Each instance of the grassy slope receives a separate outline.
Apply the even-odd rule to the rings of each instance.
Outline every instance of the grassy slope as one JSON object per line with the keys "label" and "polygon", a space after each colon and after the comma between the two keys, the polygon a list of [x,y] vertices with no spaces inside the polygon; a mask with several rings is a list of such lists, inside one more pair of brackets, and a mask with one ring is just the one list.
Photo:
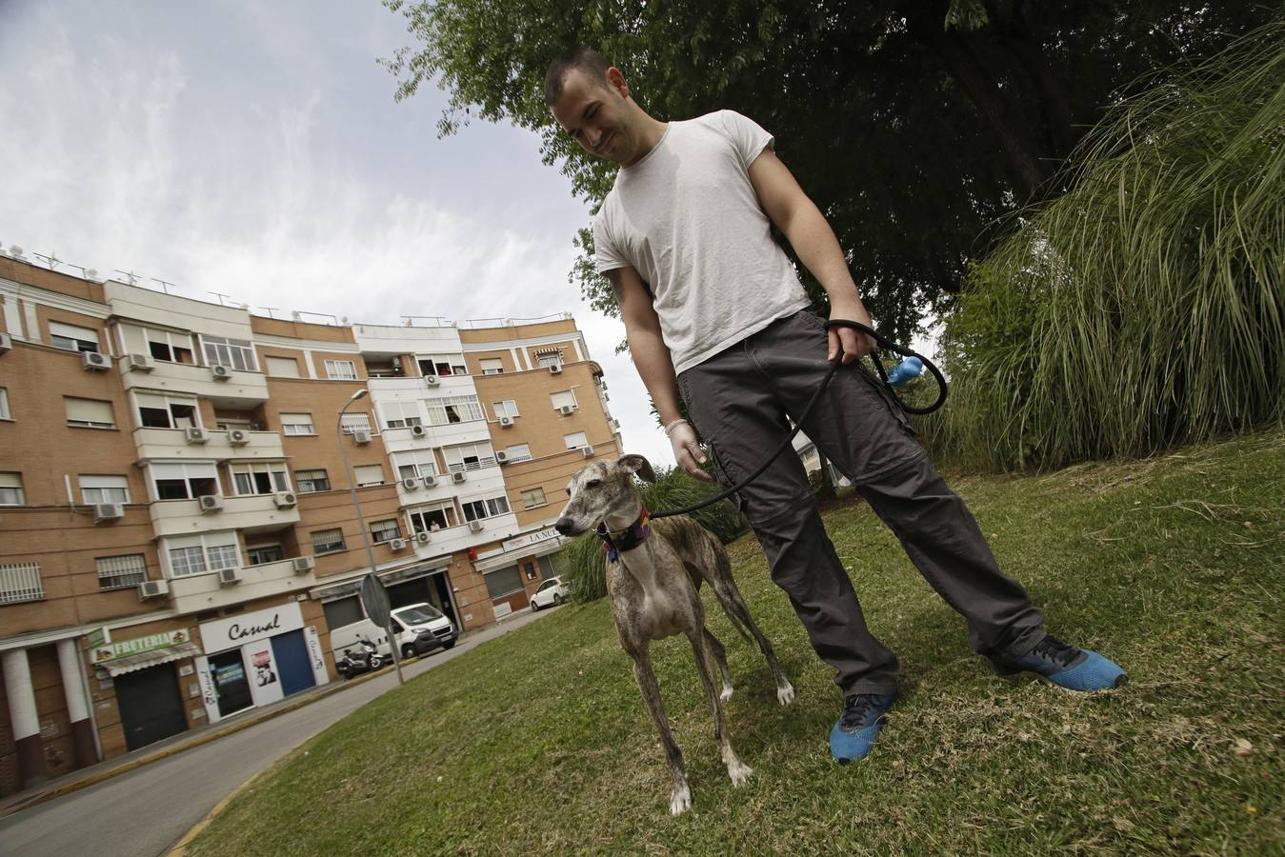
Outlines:
{"label": "grassy slope", "polygon": [[694,813],[674,819],[667,815],[668,783],[661,752],[603,602],[571,607],[488,644],[382,697],[312,741],[234,802],[194,844],[196,855],[519,853],[1013,853],[1266,853],[1282,848],[1281,712],[1284,669],[1280,603],[1285,555],[1285,435],[1278,431],[1138,462],[1086,465],[1039,477],[971,477],[956,479],[1006,568],[1025,583],[1058,634],[1117,657],[1131,671],[1132,683],[1115,695],[1079,698],[1033,682],[1009,684],[991,677],[968,649],[965,626],[923,583],[889,535],[860,504],[829,513],[829,530],[852,571],[873,627],[901,656],[907,692],[870,760],[843,769],[830,763],[824,738],[840,701],[752,539],[731,546],[737,579],[800,692],[794,707],[779,709],[763,662],[718,614],[711,625],[728,646],[737,693],[728,706],[734,746],[757,773],[745,789],[732,790],[716,753],[687,644],[676,638],[656,644],[655,663],[695,795]]}

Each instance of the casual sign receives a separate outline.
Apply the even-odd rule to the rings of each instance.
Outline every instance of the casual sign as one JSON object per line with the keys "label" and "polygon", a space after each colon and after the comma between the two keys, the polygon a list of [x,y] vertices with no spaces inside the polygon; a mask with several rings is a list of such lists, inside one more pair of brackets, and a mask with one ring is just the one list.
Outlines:
{"label": "casual sign", "polygon": [[279,606],[205,623],[199,627],[205,652],[212,654],[303,628],[302,614],[297,602],[289,602]]}

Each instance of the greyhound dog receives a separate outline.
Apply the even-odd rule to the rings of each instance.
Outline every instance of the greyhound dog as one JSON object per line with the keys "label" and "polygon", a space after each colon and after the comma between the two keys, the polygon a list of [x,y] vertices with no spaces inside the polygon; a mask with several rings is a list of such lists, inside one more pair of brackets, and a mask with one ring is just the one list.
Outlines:
{"label": "greyhound dog", "polygon": [[[741,786],[753,771],[736,756],[725,728],[723,704],[733,693],[724,647],[705,626],[705,609],[697,591],[703,581],[709,584],[734,627],[749,640],[751,634],[765,657],[776,684],[778,701],[784,706],[794,701],[794,689],[783,673],[769,641],[756,626],[732,576],[729,559],[719,540],[689,517],[673,517],[650,522],[633,477],[655,481],[652,467],[642,455],[624,455],[615,462],[596,461],[579,471],[567,485],[569,500],[554,528],[560,533],[574,537],[595,528],[607,551],[606,584],[621,645],[634,662],[635,678],[662,740],[673,782],[669,809],[674,816],[689,810],[692,799],[680,749],[672,736],[649,654],[649,642],[681,633],[687,636],[694,651],[696,666],[713,714],[716,739],[733,786]],[[712,667],[717,666],[724,684],[721,694],[715,690]]]}

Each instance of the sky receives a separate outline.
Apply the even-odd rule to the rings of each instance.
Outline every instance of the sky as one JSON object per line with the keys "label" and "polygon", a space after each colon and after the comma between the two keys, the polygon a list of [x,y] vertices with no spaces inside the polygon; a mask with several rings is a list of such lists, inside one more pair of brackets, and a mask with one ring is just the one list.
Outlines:
{"label": "sky", "polygon": [[655,464],[673,465],[670,447],[650,413],[648,396],[627,357],[614,352],[624,333],[621,323],[591,311],[567,277],[576,254],[571,240],[590,215],[556,167],[542,164],[536,135],[507,125],[477,122],[442,140],[435,130],[447,97],[430,85],[399,105],[393,97],[397,80],[376,61],[413,42],[403,21],[374,0],[208,0],[198,3],[55,0],[0,0],[0,244],[65,260],[58,269],[79,274],[69,263],[122,279],[128,270],[143,284],[200,300],[246,303],[257,313],[319,312],[364,323],[398,324],[405,315],[455,318],[533,318],[564,310],[573,313],[594,358],[602,364],[626,451],[645,454]]}

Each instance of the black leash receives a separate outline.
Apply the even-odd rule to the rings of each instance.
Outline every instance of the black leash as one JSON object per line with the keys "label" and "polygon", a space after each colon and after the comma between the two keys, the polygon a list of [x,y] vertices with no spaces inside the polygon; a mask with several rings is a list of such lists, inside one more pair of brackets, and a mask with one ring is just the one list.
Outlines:
{"label": "black leash", "polygon": [[[795,428],[775,451],[749,477],[716,495],[689,506],[677,509],[650,513],[649,518],[655,519],[691,513],[725,499],[751,483],[763,473],[778,456],[788,448],[842,364],[842,351],[829,368],[823,380],[797,420]],[[928,406],[914,407],[902,403],[901,407],[909,413],[922,415],[935,411],[944,404],[947,393],[947,384],[943,375],[930,360],[906,347],[891,342],[866,325],[850,320],[834,319],[824,322],[827,330],[839,327],[851,329],[870,336],[881,346],[905,357],[917,357],[938,382],[939,392],[935,401]],[[882,383],[891,391],[895,390],[888,382],[886,371],[881,361],[875,357],[873,361]]]}

